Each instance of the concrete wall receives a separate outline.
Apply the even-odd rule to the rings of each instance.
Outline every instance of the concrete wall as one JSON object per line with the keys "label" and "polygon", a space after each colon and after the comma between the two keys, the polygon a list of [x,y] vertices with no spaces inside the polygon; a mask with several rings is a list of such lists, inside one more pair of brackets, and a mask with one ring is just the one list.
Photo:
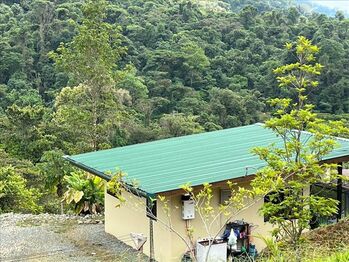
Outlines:
{"label": "concrete wall", "polygon": [[[167,216],[162,203],[158,203],[157,211],[158,213],[158,221],[154,222],[154,238],[155,256],[158,262],[163,262],[180,261],[180,259],[187,249],[185,243],[176,234],[172,232],[165,225],[171,224],[172,228],[187,240],[186,233],[186,226],[189,225],[194,228],[194,240],[208,236],[202,222],[196,212],[196,218],[187,222],[181,219],[181,195],[167,196],[168,201],[168,205],[170,209]],[[119,208],[115,207],[118,201],[112,196],[106,193],[105,202],[105,231],[119,238],[132,232],[137,233],[143,233],[148,239],[144,247],[144,253],[149,255],[149,220],[146,216],[145,199],[134,196],[129,193],[125,193],[126,203]],[[250,207],[234,216],[231,220],[243,220],[254,225],[252,234],[256,236],[259,234],[265,236],[269,235],[271,229],[271,225],[264,222],[264,218],[257,213],[264,200],[259,200]],[[221,227],[225,225],[226,219],[222,214],[212,226],[211,231],[212,234],[216,233]],[[213,203],[216,203],[218,208],[220,200],[220,194],[221,186],[213,189]],[[260,250],[264,247],[262,240],[252,236],[252,241],[257,245],[257,249]],[[240,186],[249,186],[247,184]],[[129,244],[133,242],[126,242]]]}
{"label": "concrete wall", "polygon": [[[105,195],[105,231],[108,233],[113,235],[117,238],[125,240],[125,243],[133,247],[135,246],[129,237],[128,239],[129,233],[143,233],[148,239],[143,248],[143,252],[148,255],[150,250],[149,243],[150,242],[149,237],[149,219],[146,215],[146,203],[144,198],[137,197],[127,192],[123,194],[127,201],[119,207],[115,207],[118,203],[117,199],[107,193]],[[168,261],[168,255],[172,247],[170,232],[165,226],[163,226],[158,222],[154,222],[154,241],[155,253],[157,261]],[[161,206],[158,211],[160,217],[166,217]]]}

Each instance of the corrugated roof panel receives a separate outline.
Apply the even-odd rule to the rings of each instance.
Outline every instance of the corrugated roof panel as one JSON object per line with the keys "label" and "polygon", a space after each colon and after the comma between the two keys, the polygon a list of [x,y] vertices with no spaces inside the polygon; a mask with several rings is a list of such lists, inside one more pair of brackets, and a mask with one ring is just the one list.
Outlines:
{"label": "corrugated roof panel", "polygon": [[[276,137],[274,133],[259,124],[252,125],[192,135],[161,140],[117,148],[66,157],[77,165],[84,165],[93,170],[101,173],[112,172],[118,168],[127,173],[126,181],[137,181],[141,190],[151,194],[177,189],[182,185],[189,182],[194,186],[205,182],[212,183],[244,176],[255,173],[256,169],[263,166],[264,162],[260,160],[250,152],[253,147],[260,146],[266,146],[274,142],[279,143],[280,139]],[[329,159],[344,156],[349,156],[349,140],[340,139],[341,148],[335,150],[326,158]]]}

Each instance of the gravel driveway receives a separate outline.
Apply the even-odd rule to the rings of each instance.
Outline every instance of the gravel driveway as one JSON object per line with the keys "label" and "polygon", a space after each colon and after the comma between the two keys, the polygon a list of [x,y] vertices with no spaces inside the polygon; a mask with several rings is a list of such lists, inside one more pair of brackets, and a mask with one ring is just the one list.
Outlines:
{"label": "gravel driveway", "polygon": [[104,232],[104,225],[101,218],[83,218],[74,216],[42,214],[38,215],[13,214],[6,214],[0,215],[0,261],[56,261],[75,261],[79,262],[100,261],[148,261],[147,259],[129,246],[118,240],[114,237]]}

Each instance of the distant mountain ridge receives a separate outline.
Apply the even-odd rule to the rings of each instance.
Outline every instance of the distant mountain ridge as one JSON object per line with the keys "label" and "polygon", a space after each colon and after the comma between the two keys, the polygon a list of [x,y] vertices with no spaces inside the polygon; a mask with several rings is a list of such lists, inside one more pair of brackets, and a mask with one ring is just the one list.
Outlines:
{"label": "distant mountain ridge", "polygon": [[[274,9],[283,9],[293,7],[297,7],[302,10],[305,14],[314,13],[312,12],[320,13],[324,14],[333,18],[338,11],[342,11],[345,16],[349,18],[349,9],[344,8],[345,3],[349,6],[349,1],[338,1],[337,6],[343,4],[343,8],[330,7],[331,6],[327,4],[332,1],[310,0],[226,0],[222,1],[218,0],[219,1],[209,1],[210,5],[214,2],[218,5],[218,3],[227,3],[230,7],[231,11],[238,12],[245,7],[249,5],[254,7],[260,12],[268,11]],[[208,2],[206,1],[201,1],[202,2]]]}
{"label": "distant mountain ridge", "polygon": [[[337,1],[340,2],[343,6],[343,8],[330,7],[320,3],[322,1],[306,0],[296,0],[296,5],[301,7],[304,11],[309,12],[315,12],[325,14],[329,16],[334,17],[337,12],[337,11],[341,11],[346,17],[349,17],[349,8],[345,9],[344,7],[345,3],[348,7],[349,5],[349,1]],[[323,1],[324,3],[327,2],[332,2],[330,1]]]}

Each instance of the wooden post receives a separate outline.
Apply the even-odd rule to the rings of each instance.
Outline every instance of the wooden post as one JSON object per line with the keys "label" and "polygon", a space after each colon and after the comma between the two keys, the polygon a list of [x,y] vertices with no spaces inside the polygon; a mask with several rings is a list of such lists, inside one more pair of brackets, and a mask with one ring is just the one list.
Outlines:
{"label": "wooden post", "polygon": [[[343,182],[341,178],[338,178],[337,181],[337,193],[338,207],[337,220],[338,222],[341,218],[342,212],[342,207],[343,199],[342,201],[343,190],[342,188]],[[340,162],[337,167],[338,174],[341,175],[343,174],[343,164],[344,163]]]}

